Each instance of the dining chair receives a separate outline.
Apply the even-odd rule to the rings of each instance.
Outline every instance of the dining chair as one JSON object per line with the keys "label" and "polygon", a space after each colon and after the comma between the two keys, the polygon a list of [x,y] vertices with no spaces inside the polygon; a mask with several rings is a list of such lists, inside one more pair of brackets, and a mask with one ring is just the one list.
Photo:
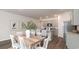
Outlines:
{"label": "dining chair", "polygon": [[19,44],[16,40],[14,35],[10,35],[12,46],[13,49],[19,49],[20,48]]}
{"label": "dining chair", "polygon": [[48,39],[50,42],[52,38],[53,39],[54,38],[50,36],[52,36],[51,33],[52,32],[48,32]]}
{"label": "dining chair", "polygon": [[20,49],[27,49],[28,48],[26,43],[24,42],[24,38],[20,36],[18,36],[20,47]]}
{"label": "dining chair", "polygon": [[45,38],[47,39],[44,39],[43,46],[42,47],[38,47],[35,49],[47,49],[49,41],[49,38]]}
{"label": "dining chair", "polygon": [[38,36],[42,36],[41,35],[40,29],[37,29],[36,31],[36,35]]}
{"label": "dining chair", "polygon": [[46,37],[47,37],[47,30],[42,30],[41,35],[41,36]]}

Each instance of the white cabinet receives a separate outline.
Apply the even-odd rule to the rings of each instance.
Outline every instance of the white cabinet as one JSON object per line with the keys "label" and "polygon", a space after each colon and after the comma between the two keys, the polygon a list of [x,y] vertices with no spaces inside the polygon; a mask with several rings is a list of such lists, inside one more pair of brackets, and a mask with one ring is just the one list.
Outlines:
{"label": "white cabinet", "polygon": [[75,9],[74,11],[73,9],[72,16],[72,22],[71,20],[72,25],[79,25],[79,9]]}

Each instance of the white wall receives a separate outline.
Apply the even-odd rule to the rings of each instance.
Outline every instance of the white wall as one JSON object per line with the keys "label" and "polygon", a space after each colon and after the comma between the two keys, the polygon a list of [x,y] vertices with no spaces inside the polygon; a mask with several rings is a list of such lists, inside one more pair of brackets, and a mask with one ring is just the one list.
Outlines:
{"label": "white wall", "polygon": [[58,18],[58,36],[63,37],[64,31],[64,22],[66,21],[70,21],[71,19],[71,12],[66,12],[64,13],[59,15]]}
{"label": "white wall", "polygon": [[[7,12],[1,11],[0,12],[0,40],[7,39],[8,39],[10,34],[11,28],[11,22],[14,21],[12,22],[17,22],[18,26],[17,27],[17,31],[18,31],[22,30],[20,26],[22,21],[25,22],[29,21],[30,20],[35,20],[35,19],[27,17],[26,17],[19,15],[12,14]],[[70,13],[68,12],[66,13],[60,14],[58,17],[58,36],[64,37],[63,36],[63,30],[64,28],[63,29],[64,24],[63,23],[63,19],[65,21],[66,20],[70,20]]]}
{"label": "white wall", "polygon": [[9,39],[9,37],[11,29],[11,22],[17,22],[17,26],[18,25],[16,30],[18,31],[22,29],[21,28],[20,25],[23,20],[25,22],[29,20],[35,20],[32,18],[26,17],[19,15],[12,14],[7,12],[1,11],[0,12],[0,40]]}

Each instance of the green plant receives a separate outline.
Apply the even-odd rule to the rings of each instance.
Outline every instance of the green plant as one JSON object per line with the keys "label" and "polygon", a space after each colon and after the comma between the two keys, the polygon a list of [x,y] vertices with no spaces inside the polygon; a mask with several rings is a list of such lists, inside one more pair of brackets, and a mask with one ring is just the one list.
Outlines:
{"label": "green plant", "polygon": [[26,28],[29,29],[34,29],[34,30],[38,27],[36,25],[33,21],[29,21],[28,23],[27,21],[27,25]]}
{"label": "green plant", "polygon": [[31,30],[31,29],[35,30],[37,28],[36,24],[32,21],[28,21],[27,24],[27,25],[24,23],[22,23],[22,28]]}
{"label": "green plant", "polygon": [[23,21],[22,24],[22,29],[26,29],[26,25]]}

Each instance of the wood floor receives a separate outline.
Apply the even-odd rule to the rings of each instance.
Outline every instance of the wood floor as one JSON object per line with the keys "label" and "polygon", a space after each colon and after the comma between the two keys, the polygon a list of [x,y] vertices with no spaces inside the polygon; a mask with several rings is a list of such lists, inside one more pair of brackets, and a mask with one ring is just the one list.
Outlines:
{"label": "wood floor", "polygon": [[53,40],[49,42],[48,47],[48,49],[67,49],[66,43],[64,39],[60,37],[54,36],[54,39]]}

